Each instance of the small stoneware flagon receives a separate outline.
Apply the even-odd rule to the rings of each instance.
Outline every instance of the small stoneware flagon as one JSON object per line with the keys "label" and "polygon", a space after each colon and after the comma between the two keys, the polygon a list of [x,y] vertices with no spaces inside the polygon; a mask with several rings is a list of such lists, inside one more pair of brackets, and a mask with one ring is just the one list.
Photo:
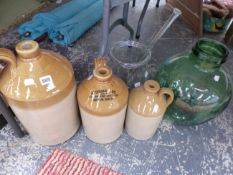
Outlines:
{"label": "small stoneware flagon", "polygon": [[8,66],[3,71],[0,78],[0,89],[6,100],[18,118],[35,142],[45,145],[52,145],[62,143],[71,137],[78,130],[80,123],[77,112],[77,107],[75,95],[76,95],[76,84],[71,64],[66,59],[59,55],[52,52],[40,49],[37,42],[26,40],[27,41],[22,41],[16,45],[17,56],[14,55],[12,51],[4,48],[0,48],[0,60],[7,62]]}
{"label": "small stoneware flagon", "polygon": [[148,139],[153,136],[155,132],[162,120],[165,112],[168,106],[172,103],[174,96],[173,91],[168,88],[161,88],[157,82],[153,80],[147,80],[144,85],[136,88],[131,91],[129,96],[129,100],[126,121],[126,129],[129,135],[136,139],[140,140],[144,140]]}
{"label": "small stoneware flagon", "polygon": [[79,87],[78,86],[77,97],[81,114],[81,117],[86,135],[91,140],[97,143],[108,143],[112,142],[118,138],[122,134],[128,98],[128,88],[124,82],[113,74],[111,68],[107,67],[105,59],[99,58],[95,60],[95,67],[93,71],[93,75],[82,81]]}

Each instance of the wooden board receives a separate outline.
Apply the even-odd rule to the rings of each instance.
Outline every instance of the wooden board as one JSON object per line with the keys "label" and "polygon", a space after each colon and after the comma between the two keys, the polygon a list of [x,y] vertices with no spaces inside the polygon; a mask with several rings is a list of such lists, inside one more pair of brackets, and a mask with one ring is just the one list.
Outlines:
{"label": "wooden board", "polygon": [[202,0],[167,0],[166,2],[173,7],[179,8],[182,12],[182,17],[186,23],[188,23],[192,29],[194,31],[200,36],[204,35],[203,34],[203,24],[202,3],[203,3]]}

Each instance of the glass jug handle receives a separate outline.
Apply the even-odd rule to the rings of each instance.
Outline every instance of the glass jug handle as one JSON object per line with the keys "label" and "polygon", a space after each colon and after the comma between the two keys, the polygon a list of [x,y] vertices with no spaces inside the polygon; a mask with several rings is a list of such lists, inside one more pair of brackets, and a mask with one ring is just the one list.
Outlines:
{"label": "glass jug handle", "polygon": [[174,95],[173,91],[169,88],[161,88],[159,91],[159,96],[161,97],[165,95],[169,96],[168,97],[167,99],[166,97],[166,101],[167,107],[172,103],[174,99]]}
{"label": "glass jug handle", "polygon": [[7,63],[9,65],[6,65],[12,67],[10,68],[15,68],[16,66],[16,58],[14,54],[11,50],[3,48],[0,48],[0,60]]}

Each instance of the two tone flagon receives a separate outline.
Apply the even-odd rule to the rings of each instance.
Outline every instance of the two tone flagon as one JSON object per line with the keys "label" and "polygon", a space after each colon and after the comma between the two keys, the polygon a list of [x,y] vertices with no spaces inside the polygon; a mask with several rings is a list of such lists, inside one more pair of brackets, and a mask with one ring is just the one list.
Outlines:
{"label": "two tone flagon", "polygon": [[[75,98],[76,90],[76,84],[71,64],[66,59],[59,55],[52,52],[40,49],[37,42],[33,41],[22,41],[16,45],[17,56],[14,55],[12,51],[2,48],[0,50],[0,60],[9,63],[1,75],[0,84],[0,89],[6,100],[18,118],[35,142],[45,145],[52,145],[62,143],[71,137],[78,129],[80,124],[77,111],[77,103]],[[65,108],[69,107],[68,110]]]}

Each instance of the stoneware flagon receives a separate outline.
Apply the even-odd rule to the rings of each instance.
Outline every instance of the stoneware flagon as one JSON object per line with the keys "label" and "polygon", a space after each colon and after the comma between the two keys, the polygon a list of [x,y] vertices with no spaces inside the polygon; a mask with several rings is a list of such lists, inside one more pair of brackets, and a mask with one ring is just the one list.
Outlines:
{"label": "stoneware flagon", "polygon": [[101,58],[95,59],[95,67],[92,75],[88,78],[82,81],[78,88],[77,95],[81,116],[85,132],[88,138],[94,142],[103,144],[112,142],[118,138],[122,134],[128,98],[128,88],[124,82],[116,76],[112,74],[112,70],[106,64],[105,60]]}
{"label": "stoneware flagon", "polygon": [[129,97],[129,101],[126,120],[126,129],[129,135],[138,140],[144,140],[148,139],[153,136],[161,122],[164,114],[168,106],[172,103],[174,96],[173,91],[169,88],[161,88],[157,82],[153,80],[147,80],[144,85],[136,88],[131,91]]}
{"label": "stoneware flagon", "polygon": [[14,55],[12,51],[4,48],[0,48],[0,60],[7,62],[8,66],[3,71],[0,78],[0,89],[7,102],[34,141],[40,144],[47,145],[53,145],[62,143],[71,137],[78,130],[80,123],[77,112],[76,93],[76,83],[74,77],[72,66],[66,59],[61,56],[49,51],[40,49],[37,42],[26,40],[27,41],[22,41],[16,45],[17,56]]}

